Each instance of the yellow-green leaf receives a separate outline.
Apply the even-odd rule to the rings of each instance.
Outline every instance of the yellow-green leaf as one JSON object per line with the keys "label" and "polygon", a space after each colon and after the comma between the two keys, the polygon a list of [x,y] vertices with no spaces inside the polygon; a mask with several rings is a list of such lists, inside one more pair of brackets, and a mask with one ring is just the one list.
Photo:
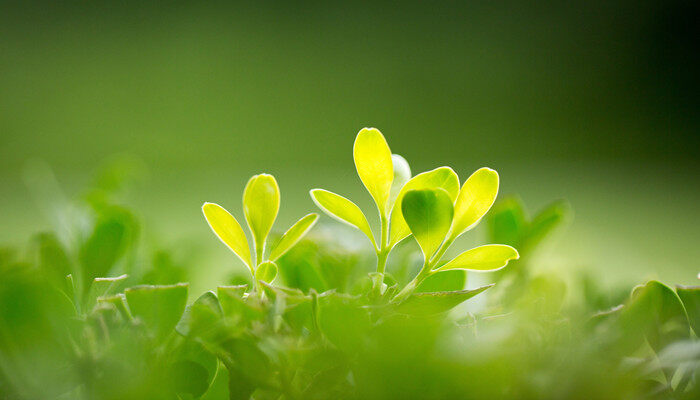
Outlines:
{"label": "yellow-green leaf", "polygon": [[465,251],[438,269],[439,270],[462,269],[476,271],[492,271],[500,269],[506,266],[510,260],[514,260],[520,258],[517,250],[510,246],[500,244],[482,245],[481,246]]}
{"label": "yellow-green leaf", "polygon": [[351,201],[339,195],[323,189],[314,189],[309,192],[313,200],[317,206],[330,216],[340,221],[355,227],[365,234],[376,248],[376,244],[373,233],[365,216],[358,206]]}
{"label": "yellow-green leaf", "polygon": [[449,230],[451,225],[454,211],[452,201],[446,191],[442,189],[429,189],[427,190],[411,190],[406,193],[402,201],[402,212],[406,222],[421,248],[425,257],[426,261],[430,259],[440,246]]}
{"label": "yellow-green leaf", "polygon": [[394,178],[392,183],[388,202],[387,203],[387,211],[390,210],[404,185],[411,179],[411,171],[408,162],[401,156],[397,154],[392,154],[392,159],[394,174]]}
{"label": "yellow-green leaf", "polygon": [[277,274],[278,270],[277,266],[274,262],[268,261],[260,264],[257,268],[255,275],[255,279],[269,283],[273,281]]}
{"label": "yellow-green leaf", "polygon": [[269,257],[271,261],[275,261],[283,255],[297,243],[314,225],[318,218],[318,214],[313,213],[307,215],[299,220],[282,235],[273,245]]}
{"label": "yellow-green leaf", "polygon": [[214,203],[205,203],[202,208],[203,213],[210,227],[220,240],[227,246],[250,268],[252,264],[251,263],[250,248],[244,232],[237,220],[222,207]]}
{"label": "yellow-green leaf", "polygon": [[375,201],[379,210],[384,210],[389,196],[394,175],[394,169],[392,161],[392,155],[388,145],[384,137],[378,129],[374,128],[364,128],[358,134],[355,140],[353,150],[354,161],[359,177]]}
{"label": "yellow-green leaf", "polygon": [[393,206],[390,221],[390,247],[392,247],[409,235],[410,231],[403,217],[401,210],[401,201],[406,192],[410,190],[435,189],[440,188],[446,191],[453,203],[459,192],[459,179],[456,173],[449,167],[440,167],[433,170],[421,173],[410,179],[401,189]]}
{"label": "yellow-green leaf", "polygon": [[[278,184],[273,176],[268,174],[259,174],[250,178],[245,188],[243,198],[243,205],[245,217],[254,239],[255,246],[259,255],[263,251],[265,240],[270,231],[278,213],[280,201],[280,196]],[[257,260],[258,264],[262,260]]]}
{"label": "yellow-green leaf", "polygon": [[481,168],[473,173],[465,182],[460,190],[455,203],[455,214],[454,223],[451,230],[451,238],[455,238],[467,231],[477,224],[490,208],[494,202],[498,192],[499,184],[499,177],[497,172],[489,168]]}

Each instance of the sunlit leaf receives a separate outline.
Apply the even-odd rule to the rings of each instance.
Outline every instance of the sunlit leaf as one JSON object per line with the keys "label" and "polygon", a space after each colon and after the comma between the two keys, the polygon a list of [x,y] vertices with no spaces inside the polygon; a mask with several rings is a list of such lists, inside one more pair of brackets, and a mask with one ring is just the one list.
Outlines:
{"label": "sunlit leaf", "polygon": [[402,201],[402,212],[406,222],[421,248],[426,261],[431,258],[443,241],[451,225],[454,211],[452,202],[447,192],[441,189],[434,189],[432,190],[411,190],[406,193]]}
{"label": "sunlit leaf", "polygon": [[274,262],[268,261],[263,263],[258,266],[255,275],[255,279],[265,282],[272,282],[276,276],[278,271],[277,265]]}
{"label": "sunlit leaf", "polygon": [[312,213],[307,215],[299,220],[282,235],[273,245],[269,257],[271,261],[275,261],[290,249],[311,229],[316,222],[318,218],[317,214]]}
{"label": "sunlit leaf", "polygon": [[404,314],[422,316],[442,313],[448,311],[465,301],[481,293],[495,284],[492,284],[473,289],[454,291],[435,292],[425,293],[414,293],[396,308],[396,312]]}
{"label": "sunlit leaf", "polygon": [[318,207],[322,209],[328,215],[340,221],[355,227],[361,231],[371,240],[372,244],[376,247],[374,236],[367,220],[365,216],[358,206],[349,200],[341,196],[323,189],[313,189],[310,192],[312,198]]}
{"label": "sunlit leaf", "polygon": [[188,284],[183,284],[159,286],[143,285],[126,289],[125,294],[129,308],[133,317],[138,318],[154,333],[156,338],[162,338],[172,332],[180,319],[185,309],[188,292]]}
{"label": "sunlit leaf", "polygon": [[463,184],[455,203],[455,214],[454,223],[451,230],[451,237],[455,238],[473,227],[483,217],[493,204],[498,193],[499,179],[497,172],[488,168],[481,168],[472,174]]}
{"label": "sunlit leaf", "polygon": [[390,211],[404,185],[411,179],[411,171],[408,162],[400,155],[396,154],[392,154],[392,158],[394,177],[391,187],[389,198],[387,205],[387,211]]}
{"label": "sunlit leaf", "polygon": [[[243,201],[244,214],[249,227],[253,236],[256,249],[261,253],[268,235],[278,214],[280,202],[280,194],[278,185],[274,177],[268,174],[259,174],[250,178],[244,190]],[[263,260],[255,260],[259,263]]]}
{"label": "sunlit leaf", "polygon": [[210,227],[221,241],[227,246],[252,270],[252,266],[249,245],[244,232],[237,220],[222,207],[214,203],[205,203],[202,208],[205,217]]}
{"label": "sunlit leaf", "polygon": [[379,210],[384,210],[389,196],[394,176],[394,171],[391,152],[387,143],[380,131],[374,128],[364,128],[358,134],[354,142],[353,151],[354,160],[358,175],[378,206]]}
{"label": "sunlit leaf", "polygon": [[403,196],[410,190],[434,189],[441,188],[447,192],[453,203],[459,192],[459,179],[456,173],[450,167],[440,167],[433,170],[421,173],[410,179],[401,189],[393,206],[390,219],[390,247],[392,247],[405,238],[411,233],[406,223],[401,210],[401,204]]}
{"label": "sunlit leaf", "polygon": [[438,269],[439,270],[462,269],[476,271],[494,271],[502,268],[506,266],[510,260],[514,260],[520,258],[517,250],[510,246],[498,244],[490,244],[481,246],[465,251]]}
{"label": "sunlit leaf", "polygon": [[677,286],[676,291],[683,303],[685,307],[689,321],[697,337],[700,336],[700,286]]}

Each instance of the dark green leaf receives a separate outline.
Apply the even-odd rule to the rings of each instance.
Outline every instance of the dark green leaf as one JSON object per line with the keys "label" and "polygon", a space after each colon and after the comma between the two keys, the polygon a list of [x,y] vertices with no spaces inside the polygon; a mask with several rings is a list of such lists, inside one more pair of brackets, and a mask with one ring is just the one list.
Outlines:
{"label": "dark green leaf", "polygon": [[178,284],[176,285],[158,286],[146,285],[129,288],[125,290],[125,294],[129,308],[133,317],[141,320],[150,331],[154,334],[156,338],[162,338],[171,333],[180,319],[184,311],[186,304],[188,292],[188,284]]}

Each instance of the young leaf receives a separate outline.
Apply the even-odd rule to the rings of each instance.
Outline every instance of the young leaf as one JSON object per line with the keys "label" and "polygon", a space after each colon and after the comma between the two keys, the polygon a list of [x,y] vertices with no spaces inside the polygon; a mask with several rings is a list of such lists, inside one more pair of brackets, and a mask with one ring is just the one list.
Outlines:
{"label": "young leaf", "polygon": [[269,283],[273,281],[277,274],[278,270],[277,266],[274,262],[268,261],[263,263],[258,266],[255,275],[255,279],[258,280]]}
{"label": "young leaf", "polygon": [[375,239],[368,222],[365,216],[358,206],[349,200],[341,196],[323,189],[313,189],[310,192],[312,198],[318,207],[322,209],[328,215],[340,221],[355,227],[364,233],[376,248]]}
{"label": "young leaf", "polygon": [[185,309],[188,292],[188,284],[180,283],[182,284],[159,286],[143,285],[126,289],[125,294],[129,308],[133,317],[138,318],[154,333],[156,338],[161,339],[174,330]]}
{"label": "young leaf", "polygon": [[289,250],[311,229],[318,219],[318,214],[313,213],[307,215],[299,220],[282,235],[273,245],[269,257],[271,261],[275,261],[283,255]]}
{"label": "young leaf", "polygon": [[490,284],[475,289],[471,289],[455,291],[434,292],[426,293],[414,293],[408,299],[397,306],[396,312],[403,314],[422,316],[437,314],[448,311],[465,301],[481,293],[495,284]]}
{"label": "young leaf", "polygon": [[[243,201],[243,205],[245,217],[254,239],[255,246],[259,254],[262,253],[267,236],[270,231],[278,213],[280,202],[280,196],[278,184],[273,176],[268,174],[259,174],[250,178],[244,190]],[[255,260],[259,263],[263,260]]]}
{"label": "young leaf", "polygon": [[411,171],[408,162],[401,156],[397,154],[392,154],[392,160],[394,175],[394,179],[392,183],[388,202],[387,203],[387,211],[390,211],[404,185],[411,179]]}
{"label": "young leaf", "polygon": [[559,200],[549,205],[533,218],[528,229],[527,236],[523,242],[524,252],[535,247],[558,226],[562,224],[568,218],[571,213],[571,208],[568,202],[564,200]]}
{"label": "young leaf", "polygon": [[447,192],[452,202],[456,199],[459,191],[459,179],[456,173],[450,167],[440,167],[433,170],[421,173],[410,179],[401,189],[393,206],[390,219],[390,247],[392,247],[409,235],[410,231],[401,211],[401,204],[403,197],[410,190],[434,189],[441,188]]}
{"label": "young leaf", "polygon": [[676,291],[685,306],[689,321],[697,337],[700,337],[700,286],[677,286]]}
{"label": "young leaf", "polygon": [[481,168],[475,172],[466,180],[461,189],[455,203],[455,214],[454,223],[451,229],[451,238],[455,238],[470,229],[483,217],[493,204],[498,193],[499,179],[497,172],[488,168]]}
{"label": "young leaf", "polygon": [[230,249],[252,270],[252,266],[249,245],[244,232],[237,220],[222,207],[214,203],[205,203],[202,208],[205,217],[210,227],[220,240]]}
{"label": "young leaf", "polygon": [[380,210],[385,210],[394,176],[394,171],[391,152],[387,143],[380,131],[374,128],[364,128],[358,134],[355,140],[353,150],[354,161],[359,177],[371,195]]}
{"label": "young leaf", "polygon": [[439,271],[454,269],[460,269],[476,271],[493,271],[498,270],[506,266],[510,260],[519,259],[518,251],[511,246],[498,244],[490,244],[481,246],[465,251],[438,269]]}
{"label": "young leaf", "polygon": [[406,222],[421,248],[426,261],[430,259],[443,241],[451,225],[454,211],[452,202],[447,192],[441,189],[433,189],[431,190],[411,190],[406,193],[402,201],[402,212]]}

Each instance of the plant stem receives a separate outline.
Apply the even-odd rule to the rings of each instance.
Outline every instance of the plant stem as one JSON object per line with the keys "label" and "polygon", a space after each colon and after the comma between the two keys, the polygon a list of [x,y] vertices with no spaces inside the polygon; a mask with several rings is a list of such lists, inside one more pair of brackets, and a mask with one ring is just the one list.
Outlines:
{"label": "plant stem", "polygon": [[406,285],[394,298],[393,300],[398,302],[402,301],[414,291],[422,281],[433,273],[433,269],[439,262],[447,250],[456,239],[450,236],[448,239],[444,241],[433,257],[425,260],[424,264],[420,271],[413,280]]}
{"label": "plant stem", "polygon": [[385,211],[380,211],[380,216],[381,232],[380,239],[379,248],[377,252],[378,261],[377,268],[377,272],[384,273],[385,270],[389,252],[388,241],[388,234],[389,222]]}

